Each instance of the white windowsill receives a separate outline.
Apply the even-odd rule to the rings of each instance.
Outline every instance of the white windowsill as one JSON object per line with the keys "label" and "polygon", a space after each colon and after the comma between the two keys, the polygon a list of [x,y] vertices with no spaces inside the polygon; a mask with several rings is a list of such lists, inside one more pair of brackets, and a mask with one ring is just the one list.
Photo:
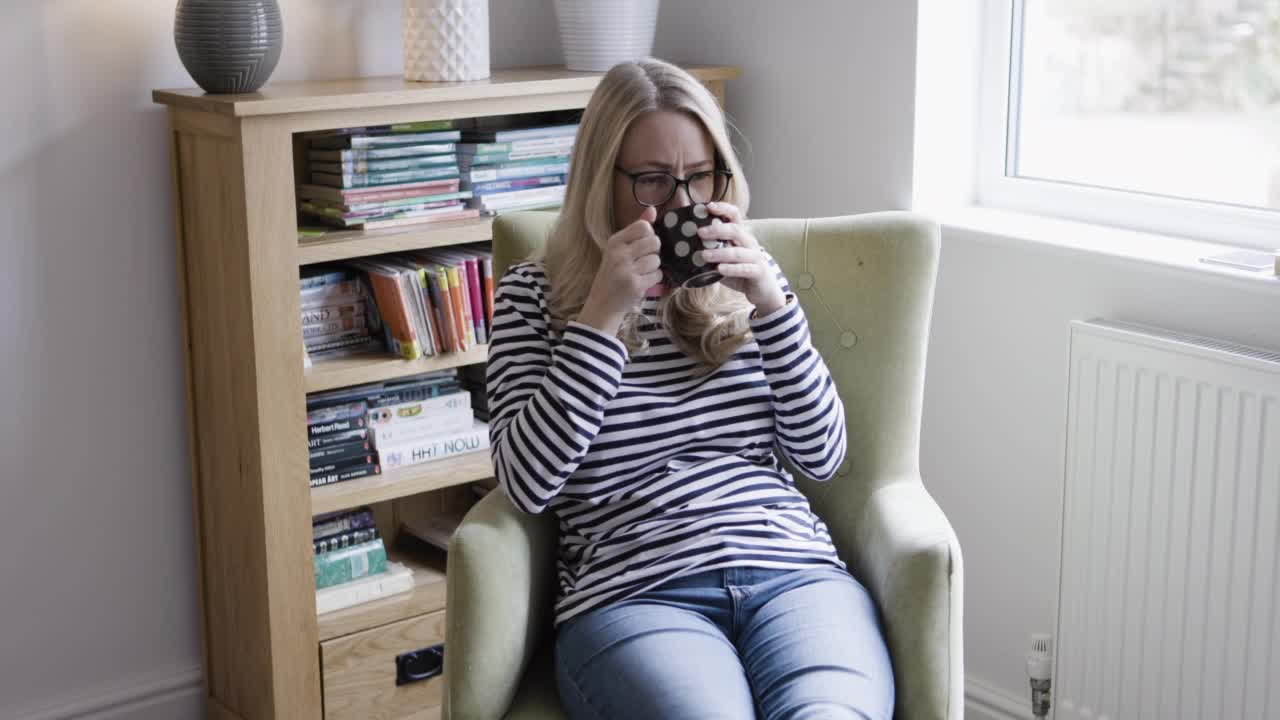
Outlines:
{"label": "white windowsill", "polygon": [[974,206],[927,213],[940,224],[946,229],[969,231],[983,240],[1020,247],[1072,254],[1088,254],[1119,263],[1144,265],[1149,268],[1194,275],[1197,280],[1226,283],[1237,289],[1253,290],[1280,297],[1280,277],[1268,272],[1253,272],[1200,261],[1200,257],[1240,249],[1236,247],[1043,216]]}

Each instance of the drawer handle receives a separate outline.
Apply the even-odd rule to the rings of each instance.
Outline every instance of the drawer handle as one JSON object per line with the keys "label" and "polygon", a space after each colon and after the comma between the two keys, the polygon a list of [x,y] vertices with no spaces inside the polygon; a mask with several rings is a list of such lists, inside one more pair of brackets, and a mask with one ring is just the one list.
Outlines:
{"label": "drawer handle", "polygon": [[443,673],[444,644],[440,644],[400,654],[396,658],[396,685],[399,686],[432,678]]}

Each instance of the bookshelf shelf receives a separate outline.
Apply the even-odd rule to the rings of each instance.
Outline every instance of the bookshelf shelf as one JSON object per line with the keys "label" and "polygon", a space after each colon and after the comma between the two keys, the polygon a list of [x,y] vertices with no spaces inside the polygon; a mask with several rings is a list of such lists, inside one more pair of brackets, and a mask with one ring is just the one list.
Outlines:
{"label": "bookshelf shelf", "polygon": [[311,513],[315,515],[399,498],[494,477],[490,453],[486,451],[476,451],[426,463],[388,471],[379,475],[315,488],[311,490]]}
{"label": "bookshelf shelf", "polygon": [[[473,493],[462,484],[493,477],[489,452],[476,452],[313,490],[307,484],[306,393],[487,362],[488,345],[408,362],[381,353],[303,364],[299,269],[330,261],[489,240],[493,224],[489,218],[367,231],[336,231],[299,241],[297,194],[304,132],[442,120],[462,121],[584,109],[603,75],[548,67],[496,69],[488,80],[464,83],[421,83],[389,78],[270,84],[253,94],[217,95],[194,89],[152,91],[153,100],[167,109],[176,227],[176,265],[187,393],[197,591],[200,606],[204,703],[210,718],[270,720],[326,720],[344,712],[324,699],[340,688],[344,707],[373,707],[394,683],[395,668],[385,658],[420,648],[419,631],[435,633],[447,612],[443,555],[397,553],[394,539],[387,547],[415,570],[414,591],[316,617],[312,514],[370,504],[385,539],[399,537],[403,521],[464,511]],[[726,82],[742,74],[737,66],[686,66],[723,105]],[[376,681],[349,683],[332,660],[334,652],[368,664]],[[386,720],[435,716],[431,706],[393,701]]]}
{"label": "bookshelf shelf", "polygon": [[403,563],[414,572],[414,589],[408,592],[318,616],[319,641],[323,641],[359,632],[407,618],[444,609],[446,604],[446,577],[443,553],[428,555],[422,552],[401,550],[389,548],[388,560]]}
{"label": "bookshelf shelf", "polygon": [[301,266],[393,252],[416,250],[491,239],[492,217],[469,220],[366,231],[337,231],[329,232],[315,239],[298,243],[298,264]]}
{"label": "bookshelf shelf", "polygon": [[462,353],[448,353],[411,360],[405,360],[383,353],[354,355],[350,357],[313,362],[312,367],[304,370],[304,386],[307,393],[366,383],[382,381],[430,371],[452,368],[487,362],[488,344],[476,346]]}

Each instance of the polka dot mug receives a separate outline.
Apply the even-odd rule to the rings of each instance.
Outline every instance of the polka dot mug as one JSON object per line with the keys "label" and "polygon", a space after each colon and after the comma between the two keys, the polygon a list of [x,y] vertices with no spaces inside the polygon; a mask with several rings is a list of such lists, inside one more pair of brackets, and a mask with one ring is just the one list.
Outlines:
{"label": "polka dot mug", "polygon": [[727,244],[721,240],[703,240],[697,236],[697,228],[723,222],[720,218],[713,216],[705,204],[699,203],[663,212],[653,224],[655,233],[661,241],[660,262],[664,284],[670,288],[681,286],[692,288],[704,287],[719,281],[723,277],[716,269],[716,264],[705,260],[702,255],[702,250],[723,247]]}

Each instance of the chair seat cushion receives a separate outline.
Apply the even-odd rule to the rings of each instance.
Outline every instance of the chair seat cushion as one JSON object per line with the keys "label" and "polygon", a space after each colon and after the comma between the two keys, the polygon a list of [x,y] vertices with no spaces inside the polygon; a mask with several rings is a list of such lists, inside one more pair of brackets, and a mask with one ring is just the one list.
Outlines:
{"label": "chair seat cushion", "polygon": [[506,716],[506,720],[567,720],[567,716],[563,710],[559,700],[554,669],[553,642],[547,641],[535,653],[532,658]]}

